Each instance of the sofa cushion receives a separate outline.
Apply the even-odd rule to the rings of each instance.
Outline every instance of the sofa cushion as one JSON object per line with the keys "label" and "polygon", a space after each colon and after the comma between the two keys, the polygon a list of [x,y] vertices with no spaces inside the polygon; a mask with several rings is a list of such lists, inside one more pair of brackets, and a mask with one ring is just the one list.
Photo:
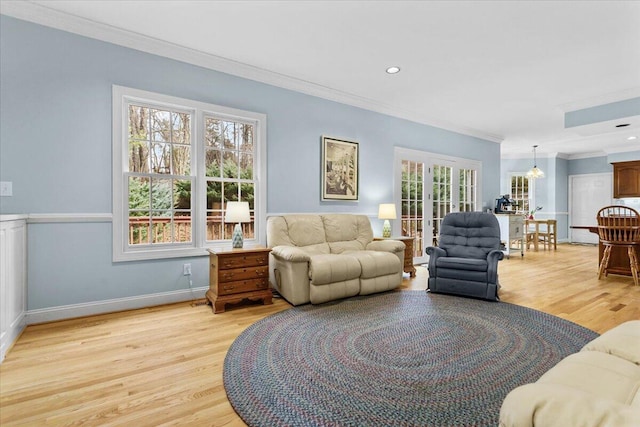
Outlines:
{"label": "sofa cushion", "polygon": [[479,271],[486,272],[488,267],[488,263],[486,259],[469,258],[449,257],[439,257],[436,261],[436,267],[441,268],[449,268],[461,270],[475,271]]}
{"label": "sofa cushion", "polygon": [[359,278],[361,274],[361,266],[358,260],[352,256],[333,254],[325,254],[321,255],[316,255],[311,258],[309,265],[309,278],[311,281],[311,285],[324,285],[336,282],[342,282]]}
{"label": "sofa cushion", "polygon": [[445,217],[441,225],[439,247],[447,250],[447,256],[453,257],[474,258],[485,259],[488,253],[500,246],[500,230],[496,225],[497,221],[494,215],[489,213],[467,212],[462,212],[454,214],[450,214]]}
{"label": "sofa cushion", "polygon": [[537,383],[559,385],[572,388],[581,393],[585,393],[603,399],[612,400],[625,405],[639,404],[637,397],[640,392],[640,367],[624,359],[597,351],[582,351],[566,357],[541,377]]}
{"label": "sofa cushion", "polygon": [[599,337],[588,343],[583,347],[582,351],[597,351],[614,355],[620,357],[640,366],[640,320],[635,320],[626,322],[615,327]]}
{"label": "sofa cushion", "polygon": [[[271,247],[283,245],[300,247],[326,244],[326,238],[322,218],[318,215],[285,215],[287,216],[273,217],[269,218],[267,234],[268,238],[267,246]],[[328,254],[328,245],[325,250]]]}
{"label": "sofa cushion", "polygon": [[326,214],[322,216],[327,243],[350,241],[359,243],[359,249],[364,249],[373,239],[373,232],[368,217],[364,215],[342,214]]}
{"label": "sofa cushion", "polygon": [[387,252],[369,251],[357,251],[353,252],[345,252],[345,255],[353,257],[357,259],[361,266],[362,271],[360,278],[365,279],[393,274],[398,274],[401,269],[401,264],[399,259],[396,255]]}
{"label": "sofa cushion", "polygon": [[361,251],[366,249],[356,239],[351,241],[344,241],[327,243],[330,249],[330,253],[340,254],[351,251],[351,252],[356,251]]}

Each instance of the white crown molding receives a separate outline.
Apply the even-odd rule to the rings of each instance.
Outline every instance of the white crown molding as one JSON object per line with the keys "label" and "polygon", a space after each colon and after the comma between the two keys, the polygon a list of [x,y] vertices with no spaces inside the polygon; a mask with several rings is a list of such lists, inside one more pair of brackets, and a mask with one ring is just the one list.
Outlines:
{"label": "white crown molding", "polygon": [[599,151],[595,152],[591,152],[585,153],[573,154],[569,156],[569,160],[575,160],[589,158],[602,157],[606,157],[607,155],[608,154],[603,151]]}
{"label": "white crown molding", "polygon": [[623,153],[627,152],[640,151],[640,147],[638,146],[630,146],[630,144],[625,144],[627,145],[622,145],[615,147],[608,147],[604,150],[607,155],[612,154]]}
{"label": "white crown molding", "polygon": [[52,9],[42,4],[33,3],[29,1],[1,1],[0,6],[0,13],[9,16],[80,35],[191,64],[306,94],[399,118],[498,143],[502,142],[504,137],[457,125],[442,119],[425,118],[418,113],[356,95],[270,71],[246,64],[181,46],[140,34],[93,21]]}
{"label": "white crown molding", "polygon": [[[513,159],[511,160],[519,159],[526,160],[533,159],[533,150],[529,153],[504,153],[500,155],[501,159]],[[544,158],[560,158],[567,159],[568,155],[560,152],[544,153],[537,152],[535,156],[539,159]]]}
{"label": "white crown molding", "polygon": [[619,91],[605,94],[589,98],[558,105],[557,107],[561,109],[564,113],[612,103],[633,98],[640,97],[640,87],[634,87]]}

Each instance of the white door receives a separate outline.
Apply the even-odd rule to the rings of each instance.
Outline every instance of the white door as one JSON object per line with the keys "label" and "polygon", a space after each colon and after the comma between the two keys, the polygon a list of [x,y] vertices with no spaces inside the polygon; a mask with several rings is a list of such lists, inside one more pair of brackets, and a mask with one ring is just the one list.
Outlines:
{"label": "white door", "polygon": [[[597,226],[596,216],[601,207],[612,205],[612,173],[605,173],[601,174],[593,174],[573,175],[569,176],[569,226]],[[584,230],[570,228],[570,241],[576,243],[590,243],[597,244],[599,240],[597,234]]]}

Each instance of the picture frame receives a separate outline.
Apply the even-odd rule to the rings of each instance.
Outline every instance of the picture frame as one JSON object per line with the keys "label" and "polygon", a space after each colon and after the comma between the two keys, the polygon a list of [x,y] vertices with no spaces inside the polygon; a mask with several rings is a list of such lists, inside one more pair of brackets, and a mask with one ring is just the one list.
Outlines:
{"label": "picture frame", "polygon": [[321,192],[323,201],[357,201],[359,194],[359,146],[358,142],[326,136],[322,136]]}

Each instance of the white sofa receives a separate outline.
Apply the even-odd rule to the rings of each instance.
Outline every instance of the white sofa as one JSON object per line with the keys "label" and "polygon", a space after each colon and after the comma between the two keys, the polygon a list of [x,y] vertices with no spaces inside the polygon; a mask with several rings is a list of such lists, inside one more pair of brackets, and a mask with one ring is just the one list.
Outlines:
{"label": "white sofa", "polygon": [[570,427],[574,426],[591,427],[640,427],[640,320],[633,320],[622,324],[606,332],[583,347],[581,351],[565,358],[543,375],[536,383],[523,385],[510,392],[503,402],[500,413],[500,426],[507,427],[544,426],[549,427]]}
{"label": "white sofa", "polygon": [[376,293],[393,289],[401,284],[402,278],[405,244],[399,241],[391,240],[374,241],[370,221],[365,215],[343,214],[300,214],[269,217],[267,221],[267,245],[271,248],[269,268],[271,285],[288,301],[294,305],[309,303],[317,304],[346,297]]}

